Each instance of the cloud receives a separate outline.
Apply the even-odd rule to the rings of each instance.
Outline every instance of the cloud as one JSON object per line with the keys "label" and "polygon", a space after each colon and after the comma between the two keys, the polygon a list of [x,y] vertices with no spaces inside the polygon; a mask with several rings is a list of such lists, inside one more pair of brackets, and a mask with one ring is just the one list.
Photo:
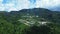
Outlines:
{"label": "cloud", "polygon": [[[16,11],[14,10],[18,11],[16,10],[26,9],[24,8],[28,9],[30,7],[30,3],[29,0],[14,0],[8,1],[10,0],[5,0],[3,4],[2,2],[4,1],[2,0],[0,0],[0,9],[2,9],[1,12],[2,10],[5,11],[3,10],[8,11],[12,11],[10,10]],[[6,2],[5,3],[5,1],[6,1]]]}
{"label": "cloud", "polygon": [[3,11],[5,10],[5,6],[4,8],[3,4],[0,4],[0,10]]}
{"label": "cloud", "polygon": [[0,10],[3,11],[5,10],[4,5],[2,3],[3,0],[0,0]]}
{"label": "cloud", "polygon": [[36,7],[40,7],[47,8],[56,7],[54,6],[60,5],[60,0],[37,0],[36,3]]}
{"label": "cloud", "polygon": [[24,8],[28,9],[30,6],[30,2],[27,0],[18,0],[16,1],[17,5],[16,3],[16,7],[19,11],[19,9],[24,9],[22,8],[26,9]]}
{"label": "cloud", "polygon": [[55,9],[58,7],[56,6],[60,6],[60,1],[59,3],[60,0],[0,0],[0,10],[3,11],[11,11],[11,10],[15,11],[16,10],[17,11],[22,9],[35,8],[45,8],[52,9],[53,7],[53,10],[55,6],[56,8]]}

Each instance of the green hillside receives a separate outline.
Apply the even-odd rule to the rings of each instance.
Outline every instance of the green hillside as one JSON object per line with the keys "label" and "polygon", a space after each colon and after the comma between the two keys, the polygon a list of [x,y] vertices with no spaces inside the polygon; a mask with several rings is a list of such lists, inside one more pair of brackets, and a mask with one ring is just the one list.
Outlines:
{"label": "green hillside", "polygon": [[14,11],[8,12],[4,11],[0,11],[0,34],[60,34],[60,12],[56,11],[51,11],[47,9],[41,8],[36,8],[32,9],[23,9],[19,11]]}

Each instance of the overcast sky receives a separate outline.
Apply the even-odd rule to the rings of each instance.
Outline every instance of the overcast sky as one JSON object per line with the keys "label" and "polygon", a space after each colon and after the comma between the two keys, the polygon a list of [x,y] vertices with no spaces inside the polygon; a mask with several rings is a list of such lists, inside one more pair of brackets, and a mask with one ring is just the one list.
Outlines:
{"label": "overcast sky", "polygon": [[0,11],[8,11],[15,10],[13,11],[17,10],[16,11],[23,9],[36,8],[46,8],[52,10],[59,11],[60,9],[60,0],[0,0]]}

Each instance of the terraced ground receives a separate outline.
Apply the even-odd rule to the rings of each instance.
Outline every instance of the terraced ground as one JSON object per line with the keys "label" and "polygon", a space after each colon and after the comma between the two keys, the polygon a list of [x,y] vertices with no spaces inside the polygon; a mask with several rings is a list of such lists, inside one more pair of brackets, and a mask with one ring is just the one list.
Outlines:
{"label": "terraced ground", "polygon": [[[54,11],[56,12],[52,11],[51,11],[47,9],[39,8],[36,8],[32,9],[25,9],[18,11],[5,12],[5,11],[2,12],[1,10],[0,15],[0,34],[56,34],[60,34],[60,12]],[[43,31],[43,32],[42,33],[42,31]],[[46,32],[47,33],[45,33],[45,32]]]}

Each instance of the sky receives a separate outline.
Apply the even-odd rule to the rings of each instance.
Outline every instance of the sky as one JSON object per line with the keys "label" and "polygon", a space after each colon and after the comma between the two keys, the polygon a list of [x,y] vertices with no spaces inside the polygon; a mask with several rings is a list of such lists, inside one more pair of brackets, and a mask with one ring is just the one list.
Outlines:
{"label": "sky", "polygon": [[0,11],[18,11],[22,9],[26,9],[33,8],[45,8],[55,11],[60,11],[59,8],[60,10],[60,0],[0,0]]}

